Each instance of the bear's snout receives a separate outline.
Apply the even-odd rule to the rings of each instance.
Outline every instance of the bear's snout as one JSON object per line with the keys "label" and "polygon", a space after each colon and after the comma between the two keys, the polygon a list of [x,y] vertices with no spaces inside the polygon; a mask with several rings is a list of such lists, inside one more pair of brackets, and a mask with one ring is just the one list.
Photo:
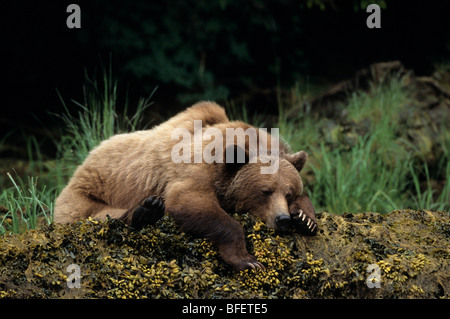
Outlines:
{"label": "bear's snout", "polygon": [[290,216],[283,214],[282,215],[278,215],[275,219],[275,221],[276,225],[279,230],[284,231],[288,230],[289,227],[291,223],[291,219]]}

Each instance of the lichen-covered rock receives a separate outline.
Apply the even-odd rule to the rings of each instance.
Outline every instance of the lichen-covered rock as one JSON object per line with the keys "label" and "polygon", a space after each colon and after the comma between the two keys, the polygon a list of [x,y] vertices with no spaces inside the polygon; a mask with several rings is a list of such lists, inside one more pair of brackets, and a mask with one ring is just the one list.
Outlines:
{"label": "lichen-covered rock", "polygon": [[[386,215],[371,213],[335,215],[327,213],[318,213],[319,234],[311,238],[289,233],[277,233],[249,215],[235,216],[245,227],[248,248],[266,268],[265,272],[250,270],[236,272],[221,260],[215,247],[203,239],[196,239],[179,232],[171,217],[165,217],[154,226],[135,232],[131,231],[120,221],[99,222],[91,219],[68,225],[51,225],[37,231],[29,231],[20,235],[8,235],[0,238],[0,298],[269,298],[450,298],[450,220],[448,212],[398,210]],[[68,288],[77,276],[66,268],[72,264],[79,266],[80,288]],[[376,271],[367,272],[369,265]]]}

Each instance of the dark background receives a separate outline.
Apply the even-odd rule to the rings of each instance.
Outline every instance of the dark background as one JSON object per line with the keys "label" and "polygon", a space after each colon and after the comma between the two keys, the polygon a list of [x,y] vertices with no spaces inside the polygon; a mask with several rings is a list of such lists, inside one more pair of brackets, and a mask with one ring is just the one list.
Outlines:
{"label": "dark background", "polygon": [[[295,1],[141,1],[10,1],[3,3],[1,25],[5,92],[2,101],[0,127],[2,136],[12,130],[36,130],[36,126],[58,126],[57,119],[48,112],[62,112],[62,108],[57,89],[66,101],[74,100],[82,102],[85,73],[101,75],[101,70],[111,64],[113,73],[118,80],[120,93],[134,101],[158,88],[153,98],[156,110],[168,114],[203,98],[214,99],[220,102],[232,99],[244,101],[250,95],[256,95],[263,90],[279,87],[291,88],[299,78],[325,86],[351,76],[355,71],[374,62],[398,60],[417,74],[431,74],[434,64],[450,58],[450,2],[446,1]],[[367,29],[365,7],[372,2],[378,2],[382,6],[381,29]],[[81,29],[67,29],[67,7],[72,2],[81,6]],[[270,112],[277,107],[264,99],[252,99],[260,104],[249,107]]]}

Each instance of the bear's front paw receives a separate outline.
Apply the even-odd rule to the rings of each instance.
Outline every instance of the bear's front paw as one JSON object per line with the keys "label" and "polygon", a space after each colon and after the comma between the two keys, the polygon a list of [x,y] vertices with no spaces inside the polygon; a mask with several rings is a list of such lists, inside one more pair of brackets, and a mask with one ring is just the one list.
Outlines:
{"label": "bear's front paw", "polygon": [[308,216],[308,214],[301,209],[298,209],[295,215],[291,215],[291,217],[297,230],[301,233],[309,235],[314,235],[316,234],[318,229],[317,224],[317,222],[314,216]]}
{"label": "bear's front paw", "polygon": [[157,196],[150,196],[145,200],[143,204],[135,209],[133,213],[130,226],[135,229],[138,230],[142,229],[144,226],[151,225],[155,223],[164,216],[165,211],[164,198]]}

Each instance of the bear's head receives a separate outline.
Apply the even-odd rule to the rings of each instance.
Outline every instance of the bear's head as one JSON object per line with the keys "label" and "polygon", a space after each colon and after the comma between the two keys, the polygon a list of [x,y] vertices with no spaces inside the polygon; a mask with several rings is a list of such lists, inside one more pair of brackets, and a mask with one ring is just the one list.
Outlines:
{"label": "bear's head", "polygon": [[281,230],[285,230],[291,225],[291,218],[289,205],[303,193],[303,184],[299,173],[306,161],[308,155],[304,151],[300,151],[294,154],[284,154],[284,151],[277,157],[278,163],[278,169],[272,174],[261,174],[261,167],[268,166],[267,161],[258,161],[254,163],[249,162],[247,152],[244,163],[225,163],[221,175],[226,178],[221,180],[221,185],[216,185],[220,191],[221,195],[219,199],[226,210],[238,213],[248,212],[258,217],[270,228]]}

